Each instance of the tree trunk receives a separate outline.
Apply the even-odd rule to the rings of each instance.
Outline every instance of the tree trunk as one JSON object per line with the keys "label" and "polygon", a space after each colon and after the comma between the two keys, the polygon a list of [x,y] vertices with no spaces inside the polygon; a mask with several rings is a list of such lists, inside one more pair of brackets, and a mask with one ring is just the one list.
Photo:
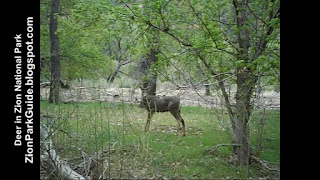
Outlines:
{"label": "tree trunk", "polygon": [[145,95],[156,95],[156,90],[157,74],[154,74],[150,73],[150,70],[153,63],[157,62],[158,59],[157,56],[159,54],[159,50],[153,49],[151,49],[149,54],[147,54],[147,58],[143,58],[141,62],[141,72],[143,73],[144,77],[142,81],[142,96]]}
{"label": "tree trunk", "polygon": [[204,83],[205,83],[204,87],[205,85],[205,94],[203,95],[207,96],[211,96],[210,88],[209,81],[205,81]]}
{"label": "tree trunk", "polygon": [[234,152],[237,156],[240,163],[241,164],[245,165],[249,163],[250,153],[250,141],[249,124],[249,120],[251,113],[251,97],[253,93],[254,85],[255,87],[256,78],[251,71],[246,69],[242,69],[237,76],[237,84],[236,103],[236,107],[235,112],[236,116],[234,132],[233,137],[234,144],[238,144],[241,146],[234,146]]}
{"label": "tree trunk", "polygon": [[118,60],[118,64],[116,70],[113,72],[111,74],[108,78],[108,82],[111,83],[113,83],[119,72],[121,72],[120,70],[122,66],[123,66],[132,62],[131,60],[124,61],[120,60]]}
{"label": "tree trunk", "polygon": [[112,73],[109,77],[108,80],[109,83],[113,83],[115,79],[119,72],[122,65],[121,62],[119,62],[115,71],[113,72]]}
{"label": "tree trunk", "polygon": [[57,29],[57,19],[54,15],[59,12],[59,8],[60,0],[52,0],[52,3],[50,17],[50,33],[51,47],[50,51],[51,55],[51,82],[50,89],[49,102],[57,104],[59,101],[60,81],[60,71],[59,50],[59,39],[56,33]]}
{"label": "tree trunk", "polygon": [[237,60],[243,60],[245,64],[244,66],[237,69],[237,90],[236,94],[235,121],[235,125],[233,135],[233,143],[241,145],[234,147],[233,151],[237,156],[240,164],[245,165],[249,164],[250,152],[250,143],[249,120],[251,112],[251,98],[255,84],[255,76],[252,71],[247,65],[251,63],[249,56],[250,40],[250,31],[246,28],[247,24],[248,12],[247,5],[248,7],[248,1],[244,0],[239,1],[233,0],[233,4],[235,9],[235,14],[236,22],[238,30],[237,39],[239,48],[236,57]]}
{"label": "tree trunk", "polygon": [[[209,81],[207,80],[204,81],[205,85],[204,83],[205,89],[205,94],[203,95],[207,96],[211,96],[210,88]],[[197,68],[199,71],[201,75],[204,79],[206,79],[206,75],[205,74],[201,68],[199,64],[197,64]]]}
{"label": "tree trunk", "polygon": [[[122,56],[124,56],[124,53],[128,50],[126,49],[124,50],[125,52],[123,52],[121,45],[122,38],[120,37],[116,37],[117,41],[117,47],[116,51],[117,50],[115,54],[115,59],[116,59],[118,63],[117,67],[115,71],[111,73],[111,75],[109,76],[107,81],[110,83],[113,83],[115,79],[120,71],[121,67],[127,64],[131,63],[131,62],[130,58],[129,60],[123,60],[127,58]],[[110,54],[110,56],[112,56],[112,52],[113,51],[109,50]],[[112,48],[109,45],[110,49]]]}
{"label": "tree trunk", "polygon": [[251,100],[252,92],[255,86],[256,78],[254,74],[248,69],[246,67],[241,69],[241,68],[238,69],[237,78],[236,106],[234,113],[230,101],[229,96],[226,91],[224,83],[220,76],[218,76],[208,64],[205,59],[201,56],[199,52],[196,52],[198,56],[210,73],[215,77],[218,82],[218,84],[224,98],[225,103],[233,130],[233,139],[232,137],[233,144],[238,144],[241,146],[233,146],[233,153],[237,155],[239,162],[244,165],[249,163],[250,153],[250,141],[249,124],[248,124],[251,112]]}

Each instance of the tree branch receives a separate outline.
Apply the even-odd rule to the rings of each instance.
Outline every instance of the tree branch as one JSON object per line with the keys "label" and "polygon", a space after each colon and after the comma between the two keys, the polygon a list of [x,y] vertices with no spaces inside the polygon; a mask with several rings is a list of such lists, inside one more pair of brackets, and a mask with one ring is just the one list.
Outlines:
{"label": "tree branch", "polygon": [[154,28],[160,30],[160,31],[165,33],[172,37],[180,43],[185,46],[189,47],[193,47],[193,45],[189,43],[184,42],[181,40],[176,36],[170,32],[169,31],[167,28],[163,29],[157,26],[153,25],[150,21],[146,21],[146,24],[149,25],[149,26]]}
{"label": "tree branch", "polygon": [[208,33],[210,37],[214,43],[216,47],[215,48],[219,50],[227,53],[232,55],[236,55],[233,52],[225,50],[226,49],[220,49],[222,48],[218,47],[218,45],[210,30],[207,25],[201,18],[199,14],[196,10],[191,4],[189,0],[189,5],[192,10],[196,16],[197,18],[205,28]]}
{"label": "tree branch", "polygon": [[260,158],[253,156],[250,157],[255,161],[259,163],[265,168],[270,171],[275,171],[280,172],[280,169],[272,168],[271,168],[267,165],[272,163],[270,162],[268,162],[260,159]]}
{"label": "tree branch", "polygon": [[196,54],[200,59],[203,63],[207,69],[208,69],[212,76],[216,77],[215,78],[218,82],[219,87],[223,95],[225,101],[225,105],[227,109],[229,117],[231,121],[231,123],[234,129],[234,114],[232,110],[230,100],[225,88],[224,84],[224,80],[222,80],[220,76],[217,75],[217,74],[210,66],[206,61],[206,59],[202,56],[198,50],[196,50]]}
{"label": "tree branch", "polygon": [[242,146],[239,144],[219,144],[209,149],[208,152],[213,153],[215,151],[220,147],[225,146]]}
{"label": "tree branch", "polygon": [[[254,59],[257,59],[264,51],[268,43],[268,36],[270,36],[274,30],[274,27],[273,26],[269,26],[269,27],[265,35],[260,42],[261,42],[258,46],[258,50],[256,54],[254,55]],[[280,18],[280,8],[279,8],[275,15],[273,17],[269,22],[273,19]]]}

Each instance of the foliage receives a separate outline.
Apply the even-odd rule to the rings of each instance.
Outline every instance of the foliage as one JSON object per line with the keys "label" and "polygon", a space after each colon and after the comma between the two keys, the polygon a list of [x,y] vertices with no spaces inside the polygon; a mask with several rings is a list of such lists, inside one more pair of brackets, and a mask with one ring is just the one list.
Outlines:
{"label": "foliage", "polygon": [[[263,87],[267,85],[274,85],[279,86],[280,82],[280,0],[263,1],[257,0],[214,0],[210,1],[204,0],[185,0],[181,1],[163,0],[126,0],[122,1],[106,0],[74,0],[70,1],[62,0],[61,5],[61,12],[55,16],[59,17],[58,33],[60,40],[60,55],[62,67],[62,77],[68,79],[83,78],[94,79],[100,77],[107,78],[115,71],[120,71],[119,65],[130,64],[118,78],[121,83],[121,87],[130,87],[129,83],[122,83],[123,79],[136,77],[139,70],[139,63],[142,58],[146,58],[152,49],[156,49],[160,51],[157,62],[153,64],[150,73],[157,74],[161,81],[168,81],[179,87],[185,86],[192,87],[201,86],[205,84],[216,85],[221,90],[226,106],[231,121],[243,122],[244,126],[239,134],[244,134],[248,136],[241,140],[250,139],[250,134],[246,131],[251,112],[250,99],[254,94],[255,87]],[[43,77],[48,75],[49,59],[48,14],[49,1],[41,1],[41,54],[44,63]],[[225,92],[224,87],[231,84],[237,84],[236,104],[229,104],[234,98]]]}
{"label": "foliage", "polygon": [[[182,76],[170,62],[179,61],[184,62],[176,67],[189,70],[194,80],[199,79],[198,69],[194,68],[199,63],[195,50],[199,51],[216,73],[234,73],[237,68],[249,67],[256,70],[257,75],[272,77],[279,79],[279,72],[280,61],[279,54],[280,30],[279,32],[280,18],[270,18],[271,13],[275,14],[275,10],[279,5],[279,1],[263,2],[253,0],[250,4],[249,16],[244,27],[237,27],[233,14],[234,10],[229,1],[224,0],[214,1],[164,1],[160,0],[154,1],[145,0],[141,1],[112,1],[75,0],[71,1],[62,1],[58,32],[61,43],[61,53],[63,77],[71,79],[77,78],[108,77],[114,70],[120,59],[137,61],[147,53],[150,46],[149,42],[154,41],[152,46],[156,45],[161,51],[158,62],[152,67],[164,73],[174,73]],[[48,62],[49,52],[48,23],[48,0],[46,5],[41,4],[41,54]],[[237,35],[243,29],[239,28],[247,28],[250,32],[251,37],[250,54],[252,60],[246,61],[236,56],[240,50],[237,44]],[[258,45],[265,37],[269,42],[264,53],[256,57]],[[272,27],[276,29],[266,37],[265,31]],[[153,39],[156,32],[158,39]],[[160,77],[164,80],[170,80],[165,77]],[[121,43],[119,49],[117,41]],[[192,45],[191,48],[185,45]],[[203,70],[203,65],[199,65]],[[279,82],[274,80],[270,82]]]}

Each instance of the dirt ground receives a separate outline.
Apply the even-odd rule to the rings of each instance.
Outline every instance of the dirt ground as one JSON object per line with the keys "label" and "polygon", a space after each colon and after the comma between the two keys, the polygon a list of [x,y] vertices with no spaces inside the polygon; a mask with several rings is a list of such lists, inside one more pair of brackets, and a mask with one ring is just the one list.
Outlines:
{"label": "dirt ground", "polygon": [[[62,101],[67,103],[78,102],[92,102],[96,101],[101,102],[120,102],[124,101],[126,103],[139,103],[141,98],[141,90],[139,89],[126,88],[108,87],[109,88],[76,86],[69,89],[61,89],[60,96]],[[211,96],[205,96],[205,89],[200,89],[196,90],[192,88],[181,89],[179,90],[170,87],[160,86],[157,91],[157,95],[164,96],[179,96],[181,100],[182,105],[193,106],[198,106],[210,108],[217,108],[223,106],[221,99],[221,95],[219,95],[219,91],[211,91]],[[278,92],[267,90],[265,90],[260,93],[260,98],[254,99],[256,107],[270,109],[280,109],[280,92]],[[49,86],[45,87],[40,88],[41,95],[41,99],[47,100],[49,96]],[[234,103],[234,99],[235,91],[229,89],[229,93],[231,96],[232,103]]]}

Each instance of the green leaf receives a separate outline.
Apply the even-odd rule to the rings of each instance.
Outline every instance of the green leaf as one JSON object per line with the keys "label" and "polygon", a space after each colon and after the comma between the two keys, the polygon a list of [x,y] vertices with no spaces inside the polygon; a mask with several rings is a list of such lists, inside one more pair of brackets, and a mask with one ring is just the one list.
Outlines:
{"label": "green leaf", "polygon": [[243,60],[239,60],[235,62],[235,66],[238,68],[240,67],[244,67],[245,65],[245,61]]}

